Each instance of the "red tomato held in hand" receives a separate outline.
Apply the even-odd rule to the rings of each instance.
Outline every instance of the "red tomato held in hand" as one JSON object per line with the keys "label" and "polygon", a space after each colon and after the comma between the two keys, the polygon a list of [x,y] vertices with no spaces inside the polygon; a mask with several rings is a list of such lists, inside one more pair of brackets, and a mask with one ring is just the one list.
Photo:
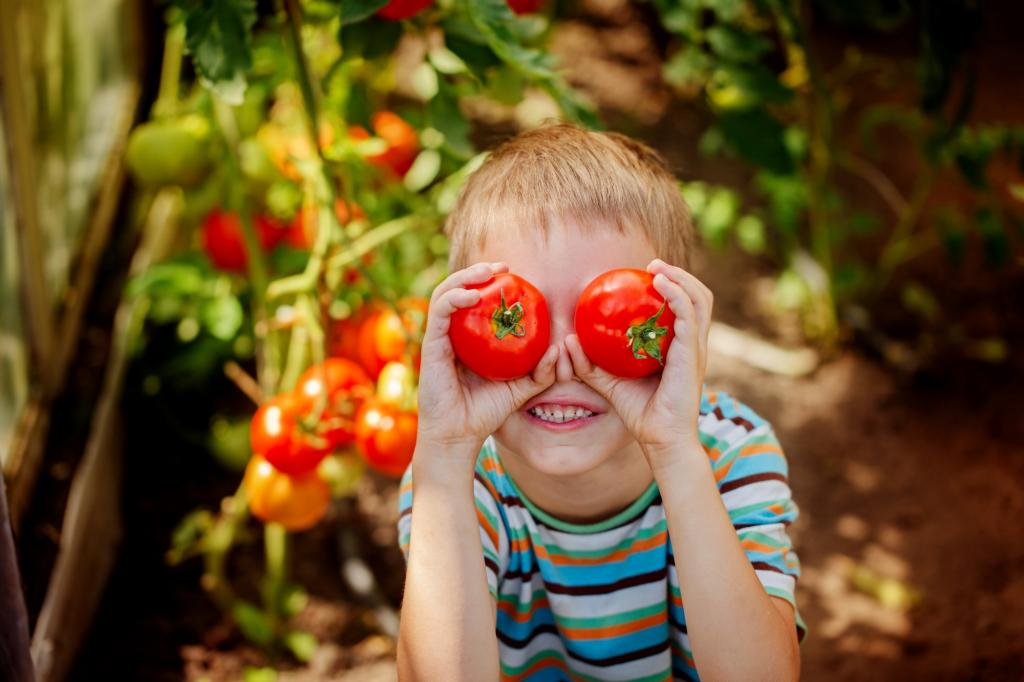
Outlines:
{"label": "red tomato held in hand", "polygon": [[[345,358],[328,358],[322,363],[308,368],[299,379],[293,395],[300,418],[316,415],[316,433],[327,441],[331,450],[351,444],[355,438],[354,426],[356,413],[364,400],[372,396],[374,392],[374,384],[358,364]],[[320,412],[316,413],[317,406],[322,406]]]}
{"label": "red tomato held in hand", "polygon": [[307,432],[299,422],[301,402],[290,392],[275,396],[260,407],[253,416],[250,428],[250,439],[253,452],[262,456],[281,472],[293,475],[303,474],[314,469],[331,450],[331,446],[327,439],[319,435]]}
{"label": "red tomato held in hand", "polygon": [[360,409],[356,419],[356,441],[358,450],[370,466],[383,474],[397,478],[401,476],[412,459],[415,447],[418,416],[416,412],[402,410],[376,397],[366,401]]}
{"label": "red tomato held in hand", "polygon": [[484,378],[505,381],[517,378],[530,373],[547,350],[550,336],[550,319],[546,301],[540,291],[528,281],[512,273],[499,273],[483,284],[468,285],[466,289],[479,289],[482,296],[476,305],[458,310],[452,315],[449,334],[455,354],[464,365]]}
{"label": "red tomato held in hand", "polygon": [[376,12],[376,15],[389,20],[400,20],[409,18],[417,14],[431,4],[433,0],[391,0],[388,4]]}
{"label": "red tomato held in hand", "polygon": [[675,318],[662,297],[653,286],[653,275],[643,270],[635,269],[615,269],[600,275],[587,285],[577,302],[574,320],[575,330],[583,350],[594,364],[611,373],[621,377],[634,378],[652,374],[661,368],[674,333],[673,329]]}
{"label": "red tomato held in hand", "polygon": [[278,523],[291,531],[305,530],[315,525],[326,513],[330,500],[330,488],[315,472],[294,476],[281,473],[264,458],[257,454],[252,457],[246,469],[244,482],[250,510],[254,516],[267,523]]}
{"label": "red tomato held in hand", "polygon": [[[245,273],[247,266],[247,256],[244,243],[240,218],[237,213],[214,209],[205,217],[202,229],[202,245],[214,265],[219,269]],[[267,252],[286,234],[276,222],[265,216],[254,216],[253,221],[262,249]]]}

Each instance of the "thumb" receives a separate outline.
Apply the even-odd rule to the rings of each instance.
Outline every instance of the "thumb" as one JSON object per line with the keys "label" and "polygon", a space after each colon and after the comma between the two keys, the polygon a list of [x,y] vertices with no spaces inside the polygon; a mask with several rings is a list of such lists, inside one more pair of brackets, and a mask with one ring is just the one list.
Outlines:
{"label": "thumb", "polygon": [[530,399],[553,384],[555,380],[555,368],[559,350],[557,344],[551,344],[536,366],[531,374],[507,382],[514,404],[512,409],[518,409]]}

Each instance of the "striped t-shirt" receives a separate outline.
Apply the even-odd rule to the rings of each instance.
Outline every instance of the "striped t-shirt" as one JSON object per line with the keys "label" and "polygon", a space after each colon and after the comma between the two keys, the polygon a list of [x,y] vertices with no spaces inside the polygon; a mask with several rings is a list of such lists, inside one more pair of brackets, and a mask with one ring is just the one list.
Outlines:
{"label": "striped t-shirt", "polygon": [[[608,519],[590,524],[567,523],[534,506],[504,471],[491,437],[483,445],[476,465],[474,488],[488,587],[497,600],[497,629],[502,680],[540,682],[571,680],[697,680],[674,559],[674,551],[697,551],[701,548],[674,548],[668,536],[666,516],[656,481],[627,508]],[[758,578],[768,593],[785,599],[795,606],[794,589],[801,566],[785,529],[799,515],[788,485],[788,464],[770,424],[745,405],[723,392],[704,387],[698,425],[723,502]],[[413,491],[410,465],[400,483],[398,530],[401,549],[408,559]],[[801,643],[806,636],[806,624],[796,611],[797,635]]]}

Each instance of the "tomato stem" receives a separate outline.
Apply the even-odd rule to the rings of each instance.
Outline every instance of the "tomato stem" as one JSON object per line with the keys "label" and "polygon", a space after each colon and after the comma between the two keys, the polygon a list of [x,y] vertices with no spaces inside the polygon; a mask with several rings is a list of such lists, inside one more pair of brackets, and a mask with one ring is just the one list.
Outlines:
{"label": "tomato stem", "polygon": [[631,326],[626,330],[627,345],[631,348],[634,358],[641,360],[649,357],[657,360],[660,365],[664,365],[660,344],[660,338],[668,333],[668,328],[657,324],[658,320],[664,311],[666,305],[664,301],[658,311],[652,316],[640,324]]}
{"label": "tomato stem", "polygon": [[497,339],[501,340],[509,334],[518,337],[525,337],[525,329],[521,322],[525,315],[521,301],[518,301],[509,308],[506,304],[503,287],[500,291],[500,306],[496,308],[492,316],[493,327]]}

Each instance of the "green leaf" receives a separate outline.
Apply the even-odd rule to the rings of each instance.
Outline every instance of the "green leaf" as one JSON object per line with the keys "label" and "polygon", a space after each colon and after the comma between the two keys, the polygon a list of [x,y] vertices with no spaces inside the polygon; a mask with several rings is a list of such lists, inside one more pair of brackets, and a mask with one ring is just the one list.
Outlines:
{"label": "green leaf", "polygon": [[437,72],[434,68],[428,61],[424,61],[414,68],[410,76],[410,84],[413,90],[422,101],[428,101],[434,97],[438,91],[438,79]]}
{"label": "green leaf", "polygon": [[712,191],[704,208],[698,215],[698,224],[702,237],[709,243],[717,248],[722,248],[725,244],[729,231],[736,219],[736,215],[739,207],[739,199],[735,192],[722,186]]}
{"label": "green leaf", "polygon": [[468,68],[465,62],[456,54],[451,50],[443,46],[438,46],[429,50],[427,56],[430,62],[438,72],[448,75],[452,75],[460,73],[466,72]]}
{"label": "green leaf", "polygon": [[347,60],[360,57],[367,59],[375,59],[393,52],[402,35],[402,23],[374,17],[368,21],[364,21],[356,25],[350,24],[342,24],[339,33],[339,39],[342,49],[342,60]]}
{"label": "green leaf", "polygon": [[662,70],[662,77],[669,84],[677,88],[695,91],[707,81],[713,62],[707,54],[698,48],[691,45],[676,51],[664,64]]}
{"label": "green leaf", "polygon": [[203,290],[205,279],[203,270],[194,263],[175,261],[168,261],[151,267],[140,275],[130,281],[127,287],[127,294],[131,297],[142,295],[183,298],[200,294]]}
{"label": "green leaf", "polygon": [[737,155],[761,167],[778,174],[790,174],[793,170],[793,161],[784,143],[784,127],[762,107],[748,110],[725,111],[720,114],[716,124],[728,145]]}
{"label": "green leaf", "polygon": [[755,61],[772,47],[770,42],[762,36],[733,25],[725,24],[718,24],[710,27],[705,34],[706,39],[713,51],[721,57],[730,61],[743,62]]}
{"label": "green leaf", "polygon": [[213,516],[208,510],[198,509],[186,515],[175,528],[172,534],[171,547],[167,554],[167,562],[173,565],[201,551],[201,542],[206,533],[213,526]]}
{"label": "green leaf", "polygon": [[554,56],[541,50],[529,48],[519,43],[512,26],[519,20],[508,5],[506,0],[463,0],[471,21],[491,49],[501,60],[517,69],[525,75],[537,80],[543,80],[555,77],[553,69],[555,60]]}
{"label": "green leaf", "polygon": [[753,254],[759,254],[764,251],[766,244],[766,232],[763,220],[759,216],[749,214],[742,217],[735,225],[735,231],[738,244],[745,252]]}
{"label": "green leaf", "polygon": [[436,178],[440,169],[441,160],[440,153],[433,149],[426,149],[419,153],[403,179],[405,187],[412,192],[418,192],[432,183]]}
{"label": "green leaf", "polygon": [[775,228],[788,233],[794,233],[797,229],[807,208],[808,202],[807,186],[800,176],[785,174],[781,175],[768,172],[760,172],[755,177],[755,184],[758,190],[768,199],[772,220]]}
{"label": "green leaf", "polygon": [[245,637],[254,643],[264,646],[268,645],[273,639],[273,628],[266,614],[251,603],[239,600],[232,606],[232,617]]}
{"label": "green leaf", "polygon": [[427,106],[427,119],[430,126],[442,133],[445,139],[446,149],[461,160],[467,160],[476,152],[469,138],[470,130],[470,125],[459,108],[456,94],[451,86],[442,80],[439,84],[438,94],[430,100]]}
{"label": "green leaf", "polygon": [[250,418],[230,419],[219,415],[212,421],[208,443],[211,454],[220,464],[230,471],[241,473],[248,462],[251,454],[250,443]]}
{"label": "green leaf", "polygon": [[343,27],[361,22],[368,18],[388,4],[389,0],[341,0],[339,16]]}
{"label": "green leaf", "polygon": [[204,300],[199,307],[198,315],[203,327],[214,337],[223,341],[230,341],[235,337],[241,328],[244,321],[244,310],[238,299],[228,293],[217,297]]}
{"label": "green leaf", "polygon": [[273,668],[268,667],[258,668],[248,667],[244,669],[243,682],[276,682],[277,678],[277,671]]}
{"label": "green leaf", "polygon": [[783,103],[791,99],[793,92],[779,81],[775,74],[759,64],[721,64],[714,72],[707,85],[708,95],[711,101],[718,109],[727,110],[756,107],[763,104]]}
{"label": "green leaf", "polygon": [[187,2],[180,0],[177,5],[185,14],[186,38],[186,50],[191,55],[193,63],[205,85],[216,92],[227,102],[234,105],[243,104],[246,74],[252,65],[251,30],[257,17],[255,0],[202,0],[198,2]]}
{"label": "green leaf", "polygon": [[287,647],[300,662],[307,662],[311,660],[319,645],[319,640],[312,634],[308,632],[296,630],[291,630],[284,637],[284,642]]}

